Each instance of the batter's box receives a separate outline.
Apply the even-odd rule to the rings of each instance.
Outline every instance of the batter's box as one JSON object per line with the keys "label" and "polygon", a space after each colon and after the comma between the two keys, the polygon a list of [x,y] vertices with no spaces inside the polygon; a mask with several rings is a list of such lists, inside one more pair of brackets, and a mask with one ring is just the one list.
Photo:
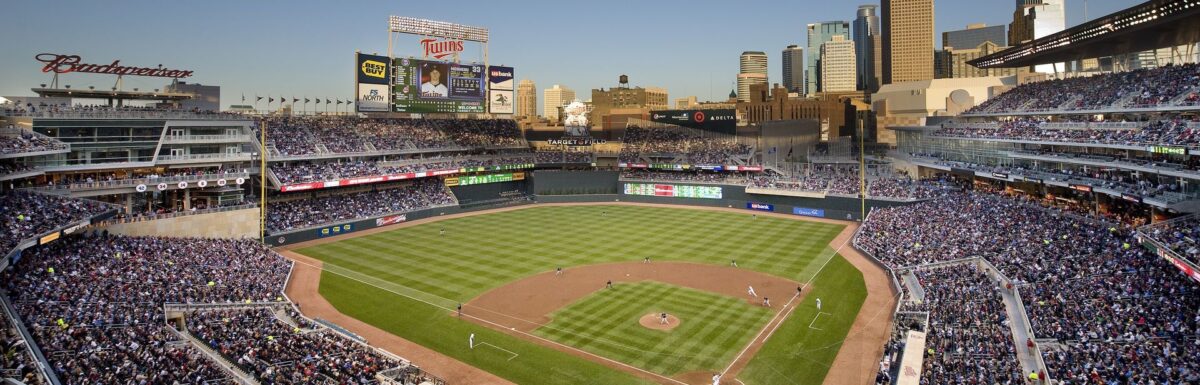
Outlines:
{"label": "batter's box", "polygon": [[519,356],[519,354],[486,342],[480,342],[473,345],[476,347],[480,347],[485,346],[501,351],[505,352],[511,355],[506,361],[511,361]]}
{"label": "batter's box", "polygon": [[822,312],[818,312],[816,316],[814,318],[810,323],[809,327],[810,329],[819,330],[823,330],[823,329],[813,326],[816,324],[817,320],[821,318],[822,315],[833,315],[830,313]]}

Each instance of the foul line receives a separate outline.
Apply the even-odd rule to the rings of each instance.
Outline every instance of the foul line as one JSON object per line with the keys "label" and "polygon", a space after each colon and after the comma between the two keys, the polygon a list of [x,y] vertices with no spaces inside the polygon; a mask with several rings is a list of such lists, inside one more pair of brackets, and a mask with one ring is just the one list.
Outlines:
{"label": "foul line", "polygon": [[507,361],[511,361],[519,356],[520,355],[516,353],[500,347],[486,342],[481,342],[474,344],[477,346],[485,346],[483,345],[491,346],[492,348],[500,350],[508,353],[512,355]]}
{"label": "foul line", "polygon": [[[506,328],[512,333],[523,335],[529,338],[589,356],[626,368],[677,384],[682,385],[689,385],[681,381],[602,356],[588,352],[584,350],[560,343],[526,332],[518,330],[514,328]],[[363,284],[429,305],[439,309],[443,309],[449,311],[456,311],[456,309],[445,307],[392,290],[345,274],[328,270],[308,263],[293,259],[294,262],[315,268],[322,271],[328,271]],[[505,326],[488,320],[463,313],[463,317],[467,317],[503,330],[506,329]]]}
{"label": "foul line", "polygon": [[[770,327],[772,334],[786,319],[791,312],[787,311],[788,306],[797,298],[801,295],[797,293],[787,302],[778,314],[766,325],[759,332],[738,354],[720,374],[723,377],[759,339]],[[853,239],[853,234],[839,245],[829,257],[802,287],[806,289],[827,266],[829,262],[840,253],[840,251]],[[765,337],[762,344],[766,343]],[[779,319],[780,315],[785,318]],[[775,323],[777,318],[779,323]],[[772,323],[776,324],[772,328]]]}
{"label": "foul line", "polygon": [[812,329],[818,330],[822,330],[824,329],[813,327],[813,324],[814,326],[816,320],[819,319],[820,315],[824,314],[827,315],[832,315],[831,313],[819,312],[818,312],[816,316],[814,318],[810,323],[809,328]]}

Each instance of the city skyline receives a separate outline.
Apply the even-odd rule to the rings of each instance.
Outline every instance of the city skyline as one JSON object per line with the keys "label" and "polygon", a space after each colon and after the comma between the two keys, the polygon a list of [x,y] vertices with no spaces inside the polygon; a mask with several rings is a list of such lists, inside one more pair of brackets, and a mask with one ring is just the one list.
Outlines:
{"label": "city skyline", "polygon": [[[45,17],[39,1],[15,1],[5,7],[13,17],[0,26],[5,54],[0,60],[0,95],[30,95],[29,89],[51,81],[32,56],[45,52],[79,55],[90,62],[104,63],[119,59],[127,65],[172,67],[195,71],[189,83],[221,86],[223,109],[231,104],[253,103],[254,96],[353,98],[353,51],[387,53],[386,16],[411,16],[486,27],[491,30],[490,64],[514,66],[516,77],[542,84],[559,84],[578,90],[612,87],[618,74],[629,74],[633,86],[668,88],[672,99],[695,95],[701,100],[723,100],[733,87],[738,69],[737,55],[744,51],[764,51],[778,65],[780,51],[791,43],[806,47],[805,24],[829,20],[853,20],[858,6],[877,2],[767,2],[738,16],[754,19],[753,28],[721,29],[713,26],[737,24],[741,19],[728,17],[734,4],[719,2],[681,2],[610,4],[570,4],[531,2],[497,10],[488,3],[467,1],[454,12],[415,9],[381,1],[365,2],[349,8],[309,1],[288,3],[286,8],[274,4],[219,1],[192,4],[137,1],[114,3],[60,1],[56,14]],[[1011,0],[991,0],[979,2],[937,2],[935,10],[937,46],[942,31],[961,29],[970,23],[1008,24],[1015,6]],[[659,25],[690,38],[666,41],[644,29],[611,29],[611,20],[618,17],[631,25]],[[64,75],[60,82],[77,87],[111,88],[116,77]],[[1139,3],[1130,1],[1094,0],[1088,2],[1089,16],[1093,18]],[[125,78],[125,88],[162,89],[170,80]],[[415,38],[396,42],[396,56],[421,55]],[[1068,1],[1067,26],[1083,22],[1082,1]],[[546,13],[534,12],[540,23],[530,24],[511,22],[539,9],[555,9]],[[769,83],[782,83],[781,66],[769,66]],[[464,61],[482,57],[480,47],[467,45]],[[555,17],[554,15],[588,13],[585,19]],[[619,55],[595,47],[616,47]],[[546,30],[566,31],[547,35]]]}

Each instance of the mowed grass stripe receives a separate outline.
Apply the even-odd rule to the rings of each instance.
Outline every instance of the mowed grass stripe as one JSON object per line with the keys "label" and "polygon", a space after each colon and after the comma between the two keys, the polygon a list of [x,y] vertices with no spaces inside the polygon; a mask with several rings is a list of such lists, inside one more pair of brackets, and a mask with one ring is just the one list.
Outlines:
{"label": "mowed grass stripe", "polygon": [[[757,329],[767,321],[773,313],[770,309],[748,304],[741,299],[655,282],[636,282],[617,285],[614,289],[603,289],[553,313],[552,322],[534,331],[538,335],[654,372],[669,375],[698,370],[716,370],[753,336]],[[647,329],[637,324],[642,315],[663,312],[663,310],[683,320],[678,327],[666,332]]]}

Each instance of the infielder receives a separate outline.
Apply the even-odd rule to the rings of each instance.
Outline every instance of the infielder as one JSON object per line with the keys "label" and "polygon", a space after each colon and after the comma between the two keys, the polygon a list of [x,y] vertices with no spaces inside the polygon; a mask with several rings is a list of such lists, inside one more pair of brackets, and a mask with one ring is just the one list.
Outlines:
{"label": "infielder", "polygon": [[753,287],[752,286],[748,286],[748,294],[753,297],[757,298],[757,295]]}
{"label": "infielder", "polygon": [[769,297],[764,297],[763,300],[762,306],[767,307],[771,307],[769,300]]}
{"label": "infielder", "polygon": [[737,259],[731,259],[731,261],[730,265],[733,267],[738,267],[736,260]]}
{"label": "infielder", "polygon": [[719,385],[720,383],[720,377],[721,377],[720,373],[717,373],[713,375],[712,380],[712,385]]}
{"label": "infielder", "polygon": [[665,325],[669,324],[668,319],[668,315],[666,312],[662,312],[660,318],[660,324]]}
{"label": "infielder", "polygon": [[563,270],[562,267],[557,267],[556,270],[556,276],[559,276],[563,274]]}

